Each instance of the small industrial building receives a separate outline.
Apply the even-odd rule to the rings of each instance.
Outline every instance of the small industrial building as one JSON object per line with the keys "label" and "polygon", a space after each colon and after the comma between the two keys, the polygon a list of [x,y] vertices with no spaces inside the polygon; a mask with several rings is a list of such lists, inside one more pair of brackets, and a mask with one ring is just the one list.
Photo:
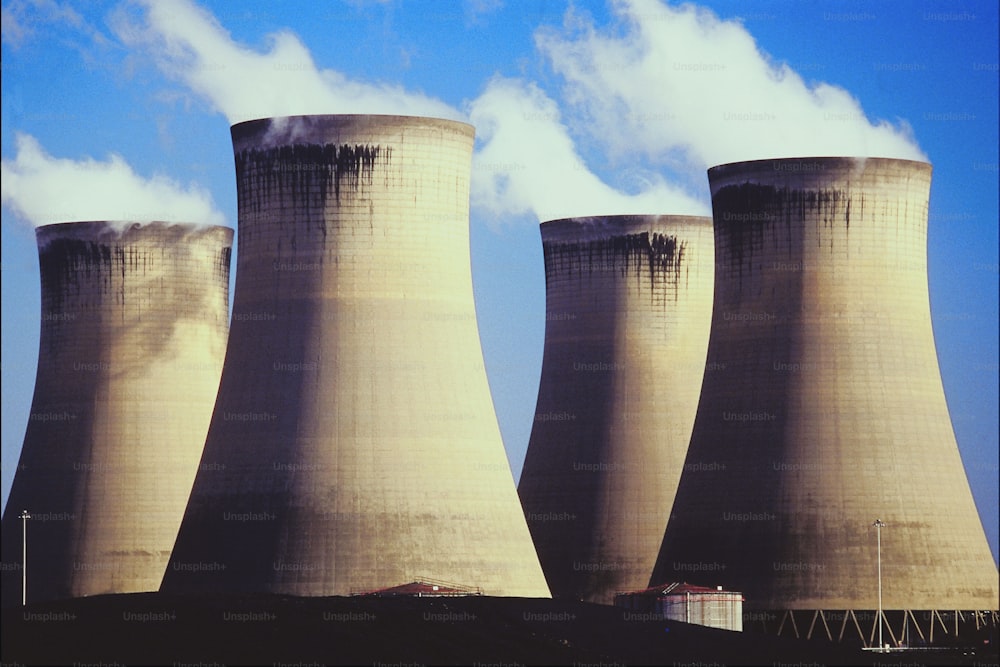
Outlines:
{"label": "small industrial building", "polygon": [[369,591],[355,594],[362,596],[385,597],[407,596],[412,597],[452,597],[479,596],[483,594],[481,589],[477,587],[470,587],[452,583],[417,580],[409,583]]}
{"label": "small industrial building", "polygon": [[735,631],[743,631],[742,610],[743,596],[741,592],[726,591],[720,586],[714,588],[698,586],[680,582],[672,582],[638,591],[615,594],[614,605],[631,611],[658,614],[667,619]]}

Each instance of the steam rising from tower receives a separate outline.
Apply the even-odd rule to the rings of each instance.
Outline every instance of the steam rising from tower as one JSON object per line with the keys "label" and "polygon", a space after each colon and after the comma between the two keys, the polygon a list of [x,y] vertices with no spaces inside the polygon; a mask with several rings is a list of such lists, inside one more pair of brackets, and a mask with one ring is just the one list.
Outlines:
{"label": "steam rising from tower", "polygon": [[708,362],[721,370],[706,374],[687,459],[652,581],[663,582],[681,574],[745,592],[748,609],[761,610],[875,609],[876,534],[871,522],[881,518],[883,598],[886,610],[997,609],[997,575],[958,452],[939,375],[930,316],[926,267],[927,217],[931,169],[928,163],[894,159],[817,158],[768,160],[720,165],[709,170],[715,226],[716,269],[714,306]]}
{"label": "steam rising from tower", "polygon": [[631,215],[556,220],[541,224],[546,273],[547,311],[544,359],[535,420],[519,488],[520,497],[552,594],[610,604],[615,592],[646,587],[667,522],[693,424],[706,357],[712,304],[713,244],[710,217]]}
{"label": "steam rising from tower", "polygon": [[244,122],[233,126],[239,210],[239,253],[232,328],[223,377],[201,467],[162,589],[166,591],[267,591],[306,595],[337,595],[435,578],[478,588],[487,594],[546,597],[548,593],[518,501],[489,394],[473,303],[468,228],[469,182],[474,129],[454,121],[400,116],[295,116]]}
{"label": "steam rising from tower", "polygon": [[228,328],[228,287],[232,229],[185,224],[80,222],[43,226],[36,229],[42,282],[42,323],[37,378],[28,427],[3,522],[3,604],[20,603],[22,532],[18,515],[28,509],[27,592],[28,602],[109,593],[152,591],[159,587],[195,476],[219,383]]}

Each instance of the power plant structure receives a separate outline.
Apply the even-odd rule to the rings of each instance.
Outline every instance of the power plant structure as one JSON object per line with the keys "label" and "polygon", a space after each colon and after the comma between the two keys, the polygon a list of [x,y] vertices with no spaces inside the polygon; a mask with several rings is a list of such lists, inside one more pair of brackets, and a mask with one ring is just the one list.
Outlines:
{"label": "power plant structure", "polygon": [[219,393],[199,472],[161,589],[166,592],[267,592],[311,596],[347,595],[420,581],[444,581],[488,595],[544,597],[550,596],[518,500],[487,383],[473,299],[469,242],[469,192],[474,129],[465,123],[430,118],[364,115],[269,117],[232,126],[238,194],[238,263],[231,331]]}
{"label": "power plant structure", "polygon": [[97,221],[46,225],[36,229],[41,281],[41,326],[38,368],[30,416],[16,474],[2,522],[3,606],[99,594],[156,591],[160,585],[196,473],[219,384],[227,338],[229,273],[233,230],[225,227],[166,223],[112,223]]}
{"label": "power plant structure", "polygon": [[824,157],[765,160],[719,165],[709,170],[715,232],[715,285],[708,365],[687,457],[650,585],[682,578],[702,584],[721,584],[744,593],[751,625],[786,634],[875,643],[937,642],[942,636],[996,622],[998,575],[959,455],[939,374],[930,315],[926,261],[930,164],[897,159]]}
{"label": "power plant structure", "polygon": [[647,587],[673,501],[689,441],[705,367],[711,316],[714,264],[712,220],[707,217],[664,215],[624,215],[553,220],[540,225],[546,274],[546,329],[541,378],[533,427],[518,491],[552,595],[611,605],[617,592]]}
{"label": "power plant structure", "polygon": [[695,586],[682,582],[671,582],[639,591],[617,594],[614,599],[614,606],[643,614],[657,614],[665,619],[741,632],[743,628],[742,597],[740,592],[722,590],[722,586],[712,587]]}

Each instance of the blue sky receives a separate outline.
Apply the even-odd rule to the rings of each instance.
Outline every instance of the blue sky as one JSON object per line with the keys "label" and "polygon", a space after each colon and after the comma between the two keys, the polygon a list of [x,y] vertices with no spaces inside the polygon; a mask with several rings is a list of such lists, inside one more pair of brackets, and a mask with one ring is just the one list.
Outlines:
{"label": "blue sky", "polygon": [[990,2],[706,2],[684,6],[653,0],[592,2],[473,0],[427,3],[402,1],[137,3],[24,0],[3,3],[2,78],[2,491],[5,504],[30,411],[40,325],[39,282],[33,224],[80,219],[156,218],[237,224],[229,123],[247,118],[290,113],[414,113],[470,120],[477,128],[471,221],[473,274],[483,347],[496,409],[515,477],[519,476],[533,418],[544,336],[544,275],[538,221],[568,215],[633,212],[708,213],[706,167],[736,160],[795,155],[861,155],[927,158],[934,166],[929,225],[929,276],[932,316],[943,381],[960,449],[995,559],[998,551],[998,15]]}

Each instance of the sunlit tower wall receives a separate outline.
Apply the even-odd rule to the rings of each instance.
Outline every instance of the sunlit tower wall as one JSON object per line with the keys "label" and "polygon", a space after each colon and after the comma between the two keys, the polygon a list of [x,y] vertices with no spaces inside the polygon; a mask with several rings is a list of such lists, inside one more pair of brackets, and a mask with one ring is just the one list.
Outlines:
{"label": "sunlit tower wall", "polygon": [[[970,489],[952,428],[939,371],[931,323],[926,262],[928,205],[932,165],[899,159],[826,157],[766,160],[720,165],[709,170],[715,230],[716,267],[714,305],[707,363],[718,370],[706,374],[685,467],[651,583],[681,578],[744,592],[748,610],[775,612],[754,617],[825,635],[824,625],[807,614],[789,617],[788,610],[876,610],[878,603],[876,518],[881,521],[882,606],[910,624],[934,616],[902,614],[907,610],[997,610],[998,575]],[[868,613],[847,632],[873,638],[876,614]],[[891,627],[898,640],[902,621]]]}
{"label": "sunlit tower wall", "polygon": [[198,467],[220,379],[228,330],[228,287],[233,230],[225,227],[164,223],[77,222],[42,226],[36,230],[41,276],[41,329],[38,367],[31,411],[17,469],[2,522],[3,604],[21,603],[22,511],[27,509],[27,602],[102,594],[154,591],[159,587]]}
{"label": "sunlit tower wall", "polygon": [[238,263],[232,328],[219,394],[199,473],[161,591],[259,591],[314,596],[349,594],[421,580],[449,581],[491,595],[549,597],[518,500],[488,388],[473,299],[469,239],[469,192],[474,129],[465,123],[420,117],[330,115],[269,118],[232,126],[238,194]]}
{"label": "sunlit tower wall", "polygon": [[616,592],[646,588],[668,518],[690,438],[705,366],[711,317],[714,262],[712,218],[664,215],[626,215],[555,220],[541,224],[546,277],[546,330],[541,379],[533,427],[518,492],[552,595],[611,605]]}

